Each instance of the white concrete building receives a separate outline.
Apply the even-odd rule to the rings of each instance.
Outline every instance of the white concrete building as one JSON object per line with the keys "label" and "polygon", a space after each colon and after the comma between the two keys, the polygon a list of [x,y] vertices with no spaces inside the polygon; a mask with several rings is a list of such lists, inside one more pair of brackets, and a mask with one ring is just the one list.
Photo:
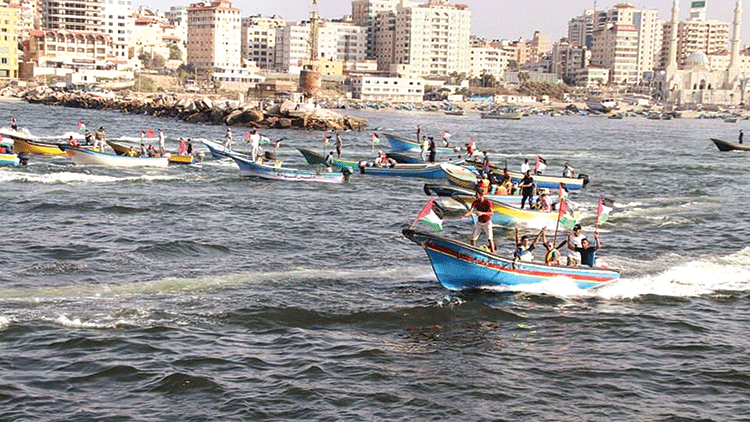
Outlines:
{"label": "white concrete building", "polygon": [[397,6],[393,39],[393,56],[391,62],[391,70],[402,75],[418,76],[435,75],[448,75],[454,72],[468,74],[470,70],[470,46],[471,12],[468,6],[463,4],[450,4],[448,0],[428,0],[427,3],[412,5],[402,3]]}
{"label": "white concrete building", "polygon": [[394,17],[397,6],[401,0],[354,0],[352,3],[352,20],[356,25],[364,27],[366,32],[366,55],[367,59],[376,60],[376,43],[377,23],[378,15],[384,15]]}
{"label": "white concrete building", "polygon": [[285,27],[286,21],[282,18],[274,16],[270,17],[264,17],[257,15],[243,18],[242,25],[241,46],[243,57],[246,60],[254,62],[256,67],[268,71],[274,68],[275,62],[275,56],[276,34],[277,28]]}
{"label": "white concrete building", "polygon": [[[364,61],[366,57],[366,29],[351,22],[329,21],[322,21],[318,27],[318,52],[317,59],[340,62]],[[292,73],[299,73],[304,62],[309,60],[309,48],[310,26],[309,21],[298,23],[288,23],[285,27],[277,29],[276,42],[276,70]]]}
{"label": "white concrete building", "polygon": [[380,77],[361,75],[352,75],[351,79],[352,87],[352,98],[364,100],[377,101],[412,102],[422,101],[424,94],[424,80],[420,78],[402,78]]}
{"label": "white concrete building", "polygon": [[470,49],[470,70],[468,76],[472,78],[480,77],[484,74],[490,74],[494,76],[497,81],[501,80],[508,64],[508,54],[504,49],[493,46],[486,42],[477,41],[473,43]]}
{"label": "white concrete building", "polygon": [[130,48],[135,24],[131,0],[101,0],[101,31],[109,36],[112,41],[114,55],[121,60],[127,60],[134,57],[134,52]]}
{"label": "white concrete building", "polygon": [[209,69],[219,72],[223,69],[237,69],[241,67],[241,55],[240,51],[241,37],[241,23],[240,10],[236,8],[227,0],[214,0],[211,4],[199,3],[192,4],[187,10],[188,22],[187,63],[193,64],[199,69]]}
{"label": "white concrete building", "polygon": [[69,2],[61,2],[57,0],[41,0],[42,24],[45,29],[63,29],[77,31],[102,32],[102,4],[101,0],[72,0]]}

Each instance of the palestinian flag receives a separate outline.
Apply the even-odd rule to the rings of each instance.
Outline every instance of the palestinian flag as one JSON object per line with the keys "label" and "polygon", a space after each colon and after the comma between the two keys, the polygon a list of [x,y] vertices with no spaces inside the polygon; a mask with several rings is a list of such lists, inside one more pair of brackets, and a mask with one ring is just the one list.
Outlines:
{"label": "palestinian flag", "polygon": [[435,231],[441,231],[442,229],[443,216],[444,216],[443,210],[434,202],[435,198],[431,198],[419,214],[412,225],[418,221],[422,222],[431,227]]}
{"label": "palestinian flag", "polygon": [[599,200],[596,221],[597,219],[597,224],[606,222],[609,218],[609,214],[612,210],[614,206],[614,201],[610,199],[600,196]]}
{"label": "palestinian flag", "polygon": [[258,142],[262,145],[266,144],[270,144],[270,140],[267,136],[261,135],[260,138],[260,142]]}
{"label": "palestinian flag", "polygon": [[85,132],[86,128],[86,126],[83,122],[79,121],[78,124],[78,128],[80,132]]}
{"label": "palestinian flag", "polygon": [[567,200],[563,197],[561,197],[559,203],[559,209],[558,220],[560,225],[571,230],[576,223],[574,218],[570,214],[567,205]]}
{"label": "palestinian flag", "polygon": [[535,169],[536,173],[543,173],[546,168],[546,160],[542,157],[539,155],[537,155]]}
{"label": "palestinian flag", "polygon": [[322,143],[324,147],[328,144],[328,140],[327,133],[324,133],[324,135]]}
{"label": "palestinian flag", "polygon": [[380,139],[379,138],[374,131],[373,133],[372,131],[371,136],[371,140],[373,145],[379,144],[380,143]]}

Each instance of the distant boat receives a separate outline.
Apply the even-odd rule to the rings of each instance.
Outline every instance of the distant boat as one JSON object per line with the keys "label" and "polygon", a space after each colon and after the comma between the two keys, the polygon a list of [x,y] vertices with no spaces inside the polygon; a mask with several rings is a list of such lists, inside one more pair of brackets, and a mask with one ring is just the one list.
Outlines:
{"label": "distant boat", "polygon": [[[440,164],[421,163],[413,164],[396,164],[388,166],[380,167],[375,166],[365,161],[352,161],[333,158],[333,167],[342,168],[347,168],[353,172],[358,171],[363,174],[398,177],[408,177],[432,179],[442,179],[446,176]],[[311,150],[302,148],[298,148],[309,164],[325,164],[326,156]]]}
{"label": "distant boat", "polygon": [[750,151],[750,145],[744,145],[736,143],[726,141],[714,138],[710,138],[711,140],[716,146],[720,151],[730,151],[734,150],[741,151]]}
{"label": "distant boat", "polygon": [[606,98],[604,99],[590,99],[585,101],[587,107],[591,110],[603,113],[607,113],[611,111],[619,108],[618,102],[612,98]]}
{"label": "distant boat", "polygon": [[449,109],[444,111],[444,114],[448,115],[459,116],[465,115],[464,114],[464,110],[460,108],[452,108],[454,109]]}
{"label": "distant boat", "polygon": [[[170,154],[168,158],[170,164],[184,164],[188,165],[197,163],[201,161],[203,157],[199,155],[172,155]],[[107,139],[107,144],[114,150],[117,155],[128,155],[132,151],[140,152],[135,147],[116,142]]]}
{"label": "distant boat", "polygon": [[493,119],[514,120],[521,120],[523,117],[523,113],[514,111],[493,111],[491,112],[481,113],[481,119]]}
{"label": "distant boat", "polygon": [[[421,151],[421,146],[419,143],[400,137],[394,135],[386,134],[382,134],[387,139],[393,150],[398,151]],[[437,147],[436,152],[444,154],[449,154],[457,152],[458,148],[446,147]]]}
{"label": "distant boat", "polygon": [[531,262],[516,262],[511,258],[506,258],[460,241],[405,228],[402,233],[406,238],[423,247],[429,258],[436,277],[445,288],[451,290],[472,290],[499,286],[508,287],[533,284],[557,279],[571,281],[581,289],[595,288],[620,278],[620,273],[616,271],[578,266],[557,266]]}

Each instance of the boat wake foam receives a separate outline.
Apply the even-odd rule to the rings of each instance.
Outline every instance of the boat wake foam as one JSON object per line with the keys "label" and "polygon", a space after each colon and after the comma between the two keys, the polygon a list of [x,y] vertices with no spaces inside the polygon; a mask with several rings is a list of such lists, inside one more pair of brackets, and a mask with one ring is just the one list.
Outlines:
{"label": "boat wake foam", "polygon": [[140,181],[149,182],[158,181],[179,180],[185,178],[177,175],[173,176],[163,175],[144,175],[129,177],[118,177],[102,175],[94,175],[82,173],[70,172],[64,172],[44,174],[36,174],[14,171],[0,170],[0,182],[16,182],[31,183],[54,184],[81,183],[90,183],[88,184],[101,183],[136,182]]}

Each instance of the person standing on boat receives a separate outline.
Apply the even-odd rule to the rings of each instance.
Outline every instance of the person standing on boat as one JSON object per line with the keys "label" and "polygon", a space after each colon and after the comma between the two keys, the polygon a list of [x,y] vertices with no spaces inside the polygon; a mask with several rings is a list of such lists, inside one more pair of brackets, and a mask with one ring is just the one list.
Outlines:
{"label": "person standing on boat", "polygon": [[96,130],[94,136],[95,140],[94,147],[100,152],[104,150],[104,146],[106,145],[106,133],[102,126],[97,131]]}
{"label": "person standing on boat", "polygon": [[521,173],[525,174],[526,172],[530,170],[530,167],[528,159],[525,159],[523,164],[521,166]]}
{"label": "person standing on boat", "polygon": [[259,155],[260,139],[260,135],[256,129],[252,129],[250,133],[249,140],[251,144],[251,154],[253,161],[257,161]]}
{"label": "person standing on boat", "polygon": [[581,240],[581,246],[577,247],[573,245],[569,238],[568,244],[568,248],[573,250],[579,253],[581,257],[580,264],[584,266],[593,267],[595,266],[596,257],[596,253],[600,248],[600,241],[598,231],[594,231],[594,235],[596,242],[595,246],[591,246],[588,241],[585,237]]}
{"label": "person standing on boat", "polygon": [[421,127],[418,123],[417,128],[416,134],[417,136],[417,141],[418,143],[421,142],[422,137],[421,136]]}
{"label": "person standing on boat", "polygon": [[85,145],[88,146],[94,145],[94,136],[90,131],[86,130],[84,133],[84,135]]}
{"label": "person standing on boat", "polygon": [[423,162],[427,162],[427,155],[429,147],[429,142],[426,136],[423,135],[422,138],[420,146],[421,150],[421,158]]}
{"label": "person standing on boat", "polygon": [[481,174],[484,175],[489,175],[489,174],[491,170],[491,165],[488,153],[486,150],[482,152],[484,153],[483,154],[481,166]]}
{"label": "person standing on boat", "polygon": [[334,162],[333,151],[331,151],[325,160],[325,164],[328,172],[332,172],[332,170]]}
{"label": "person standing on boat", "polygon": [[[581,247],[582,241],[586,237],[582,232],[582,228],[580,224],[575,224],[573,228],[573,232],[568,234],[566,243],[571,244],[575,247]],[[574,249],[569,248],[567,259],[567,266],[575,266],[580,265],[581,261],[581,254]]]}
{"label": "person standing on boat", "polygon": [[433,138],[434,137],[429,137],[429,148],[428,146],[429,154],[429,159],[428,157],[429,163],[430,163],[434,164],[436,159],[437,146]]}
{"label": "person standing on boat", "polygon": [[534,193],[535,186],[533,177],[531,175],[531,171],[527,170],[524,175],[524,178],[520,182],[518,186],[521,190],[522,196],[521,205],[521,209],[523,209],[527,199],[529,203],[529,208],[531,208],[531,203]]}
{"label": "person standing on boat", "polygon": [[744,135],[743,130],[740,130],[739,133],[738,138],[739,144],[743,144],[743,139]]}
{"label": "person standing on boat", "polygon": [[179,139],[179,155],[187,155],[186,144],[185,140],[181,137]]}
{"label": "person standing on boat", "polygon": [[188,155],[192,155],[193,151],[193,147],[192,142],[190,138],[188,138],[187,143],[186,150]]}
{"label": "person standing on boat", "polygon": [[158,131],[159,145],[159,149],[160,155],[162,155],[166,152],[165,145],[165,137],[161,128],[159,128]]}
{"label": "person standing on boat", "polygon": [[569,162],[564,163],[564,169],[562,175],[563,177],[572,178],[573,178],[575,174],[575,170],[570,166]]}
{"label": "person standing on boat", "polygon": [[492,204],[490,200],[484,196],[484,189],[479,189],[476,193],[476,199],[471,205],[467,212],[460,217],[460,220],[472,214],[472,212],[476,212],[477,216],[477,221],[472,233],[470,244],[475,246],[481,232],[484,230],[487,236],[490,252],[495,253],[496,249],[493,234],[492,215],[493,213]]}
{"label": "person standing on boat", "polygon": [[225,137],[225,142],[224,144],[225,150],[231,150],[232,148],[232,134],[231,127],[227,127]]}
{"label": "person standing on boat", "polygon": [[559,245],[555,246],[552,242],[548,240],[548,239],[544,230],[542,236],[543,243],[546,249],[545,260],[544,260],[546,265],[562,265],[562,255],[559,249],[567,244],[567,239],[562,241]]}
{"label": "person standing on boat", "polygon": [[341,137],[340,133],[337,132],[336,137],[336,142],[335,146],[336,150],[337,158],[341,158],[342,153],[343,141]]}

